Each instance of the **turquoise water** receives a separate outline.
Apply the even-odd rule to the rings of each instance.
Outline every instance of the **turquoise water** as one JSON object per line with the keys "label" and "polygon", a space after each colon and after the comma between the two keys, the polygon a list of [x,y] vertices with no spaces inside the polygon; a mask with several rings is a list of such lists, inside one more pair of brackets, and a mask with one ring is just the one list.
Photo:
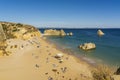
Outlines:
{"label": "turquoise water", "polygon": [[[119,65],[120,67],[120,29],[102,29],[102,30],[105,34],[104,36],[100,37],[97,36],[97,30],[99,29],[64,29],[66,33],[67,32],[73,32],[74,35],[73,36],[57,37],[53,36],[55,37],[51,37],[47,38],[50,39],[48,40],[56,44],[65,49],[68,49],[77,54],[81,56],[82,56],[83,59],[88,61],[92,63],[106,63],[110,65]],[[96,44],[96,46],[97,46],[95,50],[85,51],[82,50],[78,48],[79,45],[83,43],[85,43],[86,42],[92,42]]]}

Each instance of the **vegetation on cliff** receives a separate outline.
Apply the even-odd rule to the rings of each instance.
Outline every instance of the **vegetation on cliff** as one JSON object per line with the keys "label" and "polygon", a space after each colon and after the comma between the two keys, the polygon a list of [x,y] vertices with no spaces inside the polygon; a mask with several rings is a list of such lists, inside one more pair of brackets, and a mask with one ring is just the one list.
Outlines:
{"label": "vegetation on cliff", "polygon": [[0,22],[0,55],[7,55],[7,56],[11,53],[7,51],[6,52],[7,45],[6,40],[11,39],[19,39],[26,40],[31,38],[35,36],[40,36],[41,34],[39,30],[33,26],[29,25],[22,24],[20,23],[16,23],[4,22]]}

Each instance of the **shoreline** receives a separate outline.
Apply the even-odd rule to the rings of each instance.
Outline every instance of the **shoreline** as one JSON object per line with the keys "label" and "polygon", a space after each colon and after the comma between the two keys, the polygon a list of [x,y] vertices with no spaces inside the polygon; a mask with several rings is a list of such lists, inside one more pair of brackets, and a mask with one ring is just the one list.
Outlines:
{"label": "shoreline", "polygon": [[54,45],[56,49],[68,55],[70,55],[74,57],[77,61],[80,61],[85,63],[93,67],[95,67],[100,64],[101,64],[103,63],[98,63],[96,62],[92,59],[88,58],[76,53],[77,52],[70,51],[68,48],[67,50],[62,48],[62,47],[58,45],[53,42],[49,41],[49,39],[44,40],[49,44],[50,44]]}
{"label": "shoreline", "polygon": [[[0,79],[3,80],[39,80],[49,80],[49,78],[60,80],[74,80],[78,79],[83,80],[92,80],[91,66],[83,61],[78,60],[75,56],[67,54],[66,52],[61,52],[63,51],[56,49],[58,48],[54,46],[54,44],[49,43],[45,40],[39,37],[35,37],[29,40],[23,41],[25,40],[16,39],[12,39],[7,41],[8,42],[8,46],[7,50],[12,51],[12,55],[8,57],[4,57],[0,58],[0,61],[1,65],[0,70],[2,70],[2,72],[0,72]],[[62,54],[65,56],[61,57],[62,62],[60,62],[60,59],[55,58],[55,54],[56,56],[58,54]],[[12,48],[11,50],[11,46],[14,46],[12,45],[17,45],[17,48]],[[14,42],[12,41],[14,40]],[[15,75],[17,76],[14,76]]]}
{"label": "shoreline", "polygon": [[[44,40],[46,41],[46,42],[55,46],[56,46],[56,50],[57,49],[72,56],[73,56],[79,60],[85,62],[90,65],[94,67],[98,66],[99,65],[106,65],[110,67],[113,67],[118,66],[120,65],[115,65],[105,62],[98,62],[102,60],[95,58],[90,58],[79,54],[75,52],[70,50],[71,49],[64,48],[61,47],[63,46],[59,46],[59,43],[57,44],[49,40],[49,38]],[[42,36],[45,37],[47,36]],[[67,49],[67,51],[65,50]]]}

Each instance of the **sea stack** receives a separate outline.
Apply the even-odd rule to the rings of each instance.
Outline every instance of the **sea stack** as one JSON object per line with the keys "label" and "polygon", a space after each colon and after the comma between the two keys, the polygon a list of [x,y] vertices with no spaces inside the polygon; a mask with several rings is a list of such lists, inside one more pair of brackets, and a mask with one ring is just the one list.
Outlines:
{"label": "sea stack", "polygon": [[74,34],[71,32],[70,31],[69,36],[72,36]]}
{"label": "sea stack", "polygon": [[81,49],[86,51],[87,50],[95,49],[96,47],[97,46],[93,43],[86,43],[82,44],[78,47]]}
{"label": "sea stack", "polygon": [[97,32],[98,36],[103,36],[105,34],[102,32],[103,31],[99,29]]}

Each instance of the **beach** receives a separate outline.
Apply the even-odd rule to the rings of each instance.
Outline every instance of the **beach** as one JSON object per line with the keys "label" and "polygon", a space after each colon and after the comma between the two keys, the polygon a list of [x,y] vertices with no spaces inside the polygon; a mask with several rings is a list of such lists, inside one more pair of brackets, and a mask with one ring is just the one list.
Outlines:
{"label": "beach", "polygon": [[[67,36],[60,38],[62,37],[56,36],[51,36],[47,38],[50,42],[55,44],[61,48],[66,49],[72,52],[72,54],[74,54],[78,56],[80,56],[80,60],[82,58],[83,60],[87,60],[87,62],[95,64],[99,63],[104,64],[106,64],[112,66],[120,66],[120,53],[119,55],[120,49],[119,50],[120,46],[120,42],[119,44],[120,39],[119,34],[120,36],[120,29],[109,29],[111,28],[105,29],[100,29],[106,34],[103,36],[99,37],[97,34],[97,32],[98,28],[90,29],[82,28],[84,29],[75,29],[71,28],[73,29],[64,29],[64,30],[66,33],[71,32],[73,32],[73,36]],[[88,42],[95,43],[96,45],[96,49],[92,50],[86,51],[83,50],[78,48],[78,46],[84,43],[90,43]]]}
{"label": "beach", "polygon": [[[33,37],[32,39],[26,40],[14,39],[14,42],[13,39],[10,39],[7,41],[8,45],[7,50],[12,52],[11,56],[7,56],[3,57],[0,58],[0,65],[1,63],[0,70],[0,79],[3,80],[92,80],[91,68],[90,68],[91,66],[85,62],[79,60],[75,57],[66,53],[64,53],[56,48],[55,45],[48,43],[44,38],[40,37]],[[55,58],[55,54],[56,56],[58,54],[63,54],[62,61],[58,60],[60,59]],[[16,45],[18,46],[15,46]]]}

